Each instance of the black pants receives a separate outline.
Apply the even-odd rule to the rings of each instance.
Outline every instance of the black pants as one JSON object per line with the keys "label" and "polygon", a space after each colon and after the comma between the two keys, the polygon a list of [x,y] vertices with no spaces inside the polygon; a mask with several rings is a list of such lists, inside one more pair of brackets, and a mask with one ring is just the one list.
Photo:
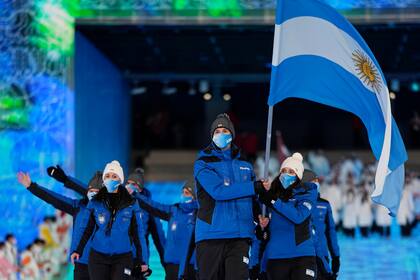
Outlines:
{"label": "black pants", "polygon": [[354,238],[355,236],[355,229],[353,228],[343,228],[343,233],[347,236]]}
{"label": "black pants", "polygon": [[296,257],[298,258],[280,259],[272,259],[268,260],[267,267],[267,274],[269,280],[312,280],[316,279],[316,270],[317,266],[315,257]]}
{"label": "black pants", "polygon": [[412,230],[410,223],[409,225],[401,226],[400,227],[401,231],[401,235],[404,237],[408,237],[411,236],[411,228]]}
{"label": "black pants", "polygon": [[379,227],[379,231],[381,236],[389,237],[390,235],[390,227],[388,226],[384,227]]}
{"label": "black pants", "polygon": [[[173,264],[169,263],[165,265],[165,271],[166,275],[165,280],[178,280],[179,265],[177,264]],[[188,265],[185,269],[183,279],[188,280],[196,280],[196,273],[193,265]]]}
{"label": "black pants", "polygon": [[82,264],[77,262],[75,263],[74,272],[74,280],[87,280],[91,279],[89,277],[88,265],[84,264]]}
{"label": "black pants", "polygon": [[122,254],[118,255],[107,255],[97,252],[92,249],[89,258],[88,267],[90,279],[95,280],[126,280],[130,279],[131,270],[133,266],[132,255],[131,253]]}
{"label": "black pants", "polygon": [[368,237],[369,235],[369,227],[360,227],[360,229],[362,237]]}
{"label": "black pants", "polygon": [[197,243],[196,250],[199,278],[201,280],[245,280],[249,278],[249,273],[248,268],[249,258],[248,254],[250,241],[247,239],[219,239],[215,240],[207,240]]}

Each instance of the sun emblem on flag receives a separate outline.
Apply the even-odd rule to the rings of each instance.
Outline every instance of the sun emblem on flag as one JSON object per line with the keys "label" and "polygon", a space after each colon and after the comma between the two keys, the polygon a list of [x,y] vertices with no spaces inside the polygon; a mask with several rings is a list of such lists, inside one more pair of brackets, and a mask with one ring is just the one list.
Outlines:
{"label": "sun emblem on flag", "polygon": [[373,89],[377,93],[379,93],[381,86],[380,76],[376,67],[370,58],[359,50],[355,50],[352,55],[352,59],[355,64],[356,70],[360,80],[366,85]]}

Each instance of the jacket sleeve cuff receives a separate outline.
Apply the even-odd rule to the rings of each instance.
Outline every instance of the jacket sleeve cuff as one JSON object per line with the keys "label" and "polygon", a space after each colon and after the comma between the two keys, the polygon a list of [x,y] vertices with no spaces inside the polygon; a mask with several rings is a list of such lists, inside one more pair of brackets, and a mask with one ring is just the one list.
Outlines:
{"label": "jacket sleeve cuff", "polygon": [[275,200],[271,200],[270,202],[271,204],[276,210],[281,211],[281,210],[283,206],[283,201],[282,201],[279,199]]}
{"label": "jacket sleeve cuff", "polygon": [[36,186],[37,188],[37,183],[33,182],[32,181],[30,185],[27,189],[29,190],[34,189]]}

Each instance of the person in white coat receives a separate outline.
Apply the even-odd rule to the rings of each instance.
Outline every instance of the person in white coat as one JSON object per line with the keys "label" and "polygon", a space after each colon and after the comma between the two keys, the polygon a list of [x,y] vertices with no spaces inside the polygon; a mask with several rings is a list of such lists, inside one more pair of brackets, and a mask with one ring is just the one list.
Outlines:
{"label": "person in white coat", "polygon": [[366,185],[363,185],[358,188],[357,197],[359,206],[357,210],[357,215],[358,225],[360,229],[362,237],[368,237],[373,223],[372,203],[371,201],[368,188]]}
{"label": "person in white coat", "polygon": [[391,215],[390,217],[389,212],[389,210],[385,207],[381,205],[377,204],[375,205],[376,209],[375,218],[376,224],[379,229],[379,234],[384,237],[390,237]]}
{"label": "person in white coat", "polygon": [[414,206],[414,202],[411,187],[411,181],[407,180],[403,191],[399,209],[397,215],[397,221],[400,226],[401,230],[401,234],[403,237],[407,237],[411,236],[412,223],[414,222],[414,215],[415,211]]}
{"label": "person in white coat", "polygon": [[40,269],[39,271],[38,265],[32,251],[33,247],[33,244],[29,244],[26,248],[22,253],[20,257],[21,259],[21,264],[20,279],[25,280],[40,280],[41,278]]}
{"label": "person in white coat", "polygon": [[[5,257],[12,265],[17,267],[18,265],[17,242],[16,238],[13,234],[10,233],[5,236]],[[9,276],[9,280],[16,280],[17,278],[17,274],[13,274]]]}
{"label": "person in white coat", "polygon": [[357,221],[358,201],[356,195],[356,191],[354,185],[350,183],[348,188],[345,193],[344,197],[343,206],[343,231],[346,236],[349,236],[353,238],[355,237],[355,229],[357,225]]}
{"label": "person in white coat", "polygon": [[330,184],[325,184],[324,186],[326,187],[321,187],[321,196],[330,202],[330,204],[334,220],[336,227],[340,224],[341,218],[340,211],[342,210],[343,204],[343,196],[341,188],[338,185],[338,177],[336,176],[332,181]]}

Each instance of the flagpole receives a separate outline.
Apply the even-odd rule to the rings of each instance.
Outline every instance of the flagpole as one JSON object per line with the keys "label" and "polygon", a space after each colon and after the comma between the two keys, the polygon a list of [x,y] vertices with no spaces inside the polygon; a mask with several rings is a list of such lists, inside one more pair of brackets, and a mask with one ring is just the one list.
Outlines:
{"label": "flagpole", "polygon": [[[267,125],[266,144],[265,155],[264,174],[264,180],[268,180],[269,165],[271,146],[272,127],[273,117],[273,105],[269,106]],[[266,217],[266,207],[263,203],[262,208],[262,215]]]}

